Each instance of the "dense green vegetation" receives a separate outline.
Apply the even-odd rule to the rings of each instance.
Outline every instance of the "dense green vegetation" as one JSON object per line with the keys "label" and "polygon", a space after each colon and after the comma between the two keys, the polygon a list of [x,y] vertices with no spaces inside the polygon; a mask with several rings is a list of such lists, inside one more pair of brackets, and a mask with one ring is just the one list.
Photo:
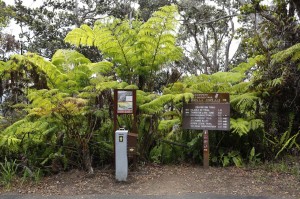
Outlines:
{"label": "dense green vegetation", "polygon": [[[77,28],[59,33],[51,39],[44,36],[60,29],[54,25],[63,24],[56,20],[52,28],[28,23],[35,21],[33,13],[38,12],[42,20],[45,13],[49,17],[52,12],[39,12],[22,6],[20,0],[12,10],[8,9],[20,24],[27,25],[38,39],[22,44],[24,48],[8,58],[4,56],[0,64],[0,98],[1,102],[0,143],[0,160],[3,171],[19,172],[26,176],[37,177],[42,173],[53,173],[74,168],[82,168],[93,174],[93,167],[98,167],[113,162],[113,89],[137,89],[139,160],[163,163],[174,163],[184,161],[198,163],[202,161],[202,132],[193,130],[183,130],[181,126],[183,102],[187,102],[193,98],[193,93],[216,92],[230,92],[231,112],[231,132],[210,132],[211,164],[225,166],[231,165],[242,166],[246,164],[256,164],[262,161],[280,159],[286,156],[297,156],[300,151],[300,110],[300,56],[299,6],[293,1],[275,0],[272,6],[264,5],[259,1],[233,4],[216,1],[214,5],[207,5],[204,0],[200,5],[180,1],[158,8],[155,3],[147,7],[144,1],[140,2],[141,19],[138,12],[129,6],[130,17],[125,17],[113,7],[98,7],[94,19],[100,12],[109,16],[99,20],[81,21],[74,21],[71,12],[68,19],[77,24]],[[241,44],[233,58],[229,60],[229,48],[234,36],[241,39]],[[119,124],[131,129],[131,115],[119,117]],[[42,9],[52,6],[72,10],[73,3],[69,8],[50,0]],[[242,28],[235,30],[232,18],[238,15]],[[22,18],[20,12],[25,10],[30,18]],[[6,20],[1,18],[0,22],[5,27]],[[64,44],[61,37],[64,33]],[[37,43],[43,44],[40,49]],[[60,17],[59,12],[55,16]],[[5,175],[9,181],[9,175]]]}

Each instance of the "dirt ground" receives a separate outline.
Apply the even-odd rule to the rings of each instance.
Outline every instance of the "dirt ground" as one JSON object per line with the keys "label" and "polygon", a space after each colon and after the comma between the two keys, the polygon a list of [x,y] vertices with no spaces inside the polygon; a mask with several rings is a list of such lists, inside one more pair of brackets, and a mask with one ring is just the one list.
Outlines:
{"label": "dirt ground", "polygon": [[[154,195],[169,195],[189,193],[193,192],[200,193],[210,193],[234,195],[265,196],[275,196],[281,198],[300,199],[300,178],[293,175],[273,172],[257,169],[251,169],[231,167],[227,168],[219,168],[211,167],[208,169],[204,169],[200,166],[194,165],[151,165],[138,166],[134,171],[129,171],[128,182],[116,182],[114,172],[111,168],[96,170],[94,176],[88,176],[85,172],[76,170],[65,172],[52,176],[42,178],[39,183],[15,183],[9,191],[10,192],[25,194],[58,195],[98,194],[131,194]],[[0,193],[7,192],[2,186]]]}
{"label": "dirt ground", "polygon": [[[55,195],[101,194],[131,194],[154,195],[185,194],[183,193],[210,193],[232,195],[267,196],[275,196],[283,198],[300,199],[300,181],[294,175],[266,171],[259,169],[249,169],[232,167],[226,168],[219,168],[211,167],[208,169],[204,169],[200,166],[190,165],[152,165],[139,166],[136,170],[129,172],[128,181],[120,183],[115,181],[114,171],[110,169],[95,170],[95,175],[91,176],[82,171],[74,170],[43,178],[39,183],[22,183],[24,184],[17,183],[12,186],[9,192],[28,194]],[[2,186],[0,193],[7,192]]]}

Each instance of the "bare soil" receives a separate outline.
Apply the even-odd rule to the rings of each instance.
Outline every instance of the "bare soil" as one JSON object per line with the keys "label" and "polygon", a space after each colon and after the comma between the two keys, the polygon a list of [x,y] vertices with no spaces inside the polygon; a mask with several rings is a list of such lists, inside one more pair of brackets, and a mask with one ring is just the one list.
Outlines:
{"label": "bare soil", "polygon": [[39,183],[30,182],[25,183],[17,182],[8,190],[0,187],[0,193],[11,192],[25,194],[58,195],[107,194],[131,194],[154,195],[169,195],[189,193],[210,193],[231,195],[264,196],[275,196],[281,198],[300,199],[300,181],[299,177],[284,173],[270,172],[259,169],[250,169],[233,167],[223,168],[210,167],[209,169],[204,169],[200,166],[192,165],[156,165],[155,164],[139,166],[134,170],[129,172],[128,182],[116,182],[114,172],[111,168],[96,170],[95,175],[91,176],[82,171],[74,170],[47,177],[42,178]]}

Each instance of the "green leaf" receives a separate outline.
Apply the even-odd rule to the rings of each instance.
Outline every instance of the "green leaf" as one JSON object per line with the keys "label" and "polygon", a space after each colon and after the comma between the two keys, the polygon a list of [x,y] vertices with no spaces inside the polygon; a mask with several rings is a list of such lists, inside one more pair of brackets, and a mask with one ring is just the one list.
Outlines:
{"label": "green leaf", "polygon": [[104,74],[110,72],[111,72],[113,65],[113,63],[106,61],[101,61],[103,62],[91,63],[87,65],[90,70],[94,73],[99,73]]}
{"label": "green leaf", "polygon": [[230,118],[230,127],[233,133],[237,133],[240,136],[246,135],[249,131],[250,130],[249,127],[249,122],[243,119],[244,118],[239,118],[235,120],[236,119]]}
{"label": "green leaf", "polygon": [[238,167],[242,167],[243,165],[243,164],[242,160],[240,156],[234,156],[236,157],[232,157],[234,158],[232,159],[236,167],[237,166]]}
{"label": "green leaf", "polygon": [[281,148],[277,153],[275,157],[276,160],[277,158],[283,150],[285,150],[290,144],[292,145],[296,144],[290,141],[294,140],[295,143],[296,141],[295,137],[296,139],[300,133],[299,131],[298,133],[294,135],[285,141],[283,146]]}

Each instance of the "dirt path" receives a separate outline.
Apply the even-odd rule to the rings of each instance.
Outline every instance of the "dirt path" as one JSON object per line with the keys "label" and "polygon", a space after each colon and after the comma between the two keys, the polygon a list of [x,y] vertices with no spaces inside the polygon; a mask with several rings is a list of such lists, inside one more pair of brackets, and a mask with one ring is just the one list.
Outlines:
{"label": "dirt path", "polygon": [[[19,185],[15,184],[11,191],[15,193],[22,193],[26,194],[30,193],[46,195],[67,195],[90,194],[125,194],[160,195],[168,195],[192,193],[209,193],[229,195],[256,196],[275,196],[281,198],[300,199],[300,179],[288,174],[282,174],[260,170],[254,170],[242,169],[234,167],[226,168],[210,168],[206,170],[199,166],[184,165],[170,166],[149,165],[147,166],[141,166],[135,171],[129,173],[128,181],[124,183],[115,182],[113,170],[96,170],[94,177],[88,176],[82,171],[75,170],[49,177],[43,178],[41,182],[37,184],[27,184]],[[1,193],[6,192],[2,188]]]}

